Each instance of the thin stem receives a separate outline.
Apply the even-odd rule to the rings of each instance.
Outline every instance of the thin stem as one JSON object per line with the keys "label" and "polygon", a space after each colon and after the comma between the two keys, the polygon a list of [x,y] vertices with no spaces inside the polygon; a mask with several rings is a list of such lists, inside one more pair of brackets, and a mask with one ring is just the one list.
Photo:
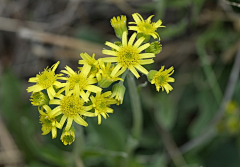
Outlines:
{"label": "thin stem", "polygon": [[[122,74],[121,78],[124,80],[125,80],[126,77],[129,71],[128,69]],[[123,81],[119,81],[119,83],[123,84],[124,81]]]}
{"label": "thin stem", "polygon": [[207,80],[213,92],[213,94],[218,104],[220,104],[222,97],[223,96],[215,74],[211,66],[209,61],[206,56],[207,54],[203,45],[205,44],[205,41],[202,41],[202,39],[199,39],[196,44],[197,46],[197,50],[203,69],[203,70],[207,78]]}
{"label": "thin stem", "polygon": [[133,138],[138,140],[141,134],[142,130],[142,111],[140,99],[139,95],[137,91],[137,87],[135,81],[135,79],[131,73],[130,72],[127,78],[128,85],[130,98],[131,102],[132,109],[133,113],[133,123],[132,136]]}
{"label": "thin stem", "polygon": [[80,157],[84,147],[84,144],[83,131],[82,127],[78,125],[74,126],[76,127],[75,129],[76,139],[74,144],[75,144],[73,152],[75,158],[75,162],[77,167],[85,167],[82,161],[81,157]]}
{"label": "thin stem", "polygon": [[142,129],[142,111],[140,99],[137,89],[134,76],[130,73],[127,76],[127,80],[130,98],[133,116],[133,124],[132,133],[129,137],[126,143],[126,147],[125,152],[126,152],[128,156],[122,162],[121,166],[127,166],[128,164],[129,157],[130,157],[134,150],[137,146],[139,142],[138,141],[141,135]]}

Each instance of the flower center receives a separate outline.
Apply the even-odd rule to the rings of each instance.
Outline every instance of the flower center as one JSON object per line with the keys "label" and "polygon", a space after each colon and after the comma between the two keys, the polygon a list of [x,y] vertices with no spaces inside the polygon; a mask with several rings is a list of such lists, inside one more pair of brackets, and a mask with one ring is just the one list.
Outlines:
{"label": "flower center", "polygon": [[130,46],[121,46],[118,52],[117,53],[118,63],[125,67],[133,66],[137,64],[138,64],[138,60],[140,59],[139,52],[136,47]]}
{"label": "flower center", "polygon": [[98,99],[96,99],[96,108],[95,106],[96,110],[100,113],[98,114],[103,113],[104,113],[107,107],[107,105],[105,104],[107,104],[105,100],[102,98]]}
{"label": "flower center", "polygon": [[68,117],[72,117],[72,118],[76,116],[83,110],[83,104],[84,104],[83,100],[82,100],[78,97],[71,95],[73,96],[66,96],[61,100],[60,104],[61,110],[65,116],[66,115]]}
{"label": "flower center", "polygon": [[138,26],[139,30],[143,33],[145,34],[149,34],[155,32],[156,28],[155,29],[151,23],[149,23],[144,22]]}
{"label": "flower center", "polygon": [[42,72],[38,78],[39,79],[37,83],[38,84],[44,88],[45,89],[46,89],[53,85],[56,79],[56,77],[53,71],[49,71],[45,70],[46,71]]}
{"label": "flower center", "polygon": [[98,71],[98,67],[95,65],[91,65],[91,73],[97,73]]}
{"label": "flower center", "polygon": [[99,108],[104,109],[106,106],[107,105],[103,102],[100,102],[99,107]]}
{"label": "flower center", "polygon": [[40,123],[41,123],[45,126],[49,128],[53,127],[52,126],[53,119],[52,119],[45,115],[41,115],[40,118]]}
{"label": "flower center", "polygon": [[168,76],[163,76],[161,75],[156,78],[157,82],[157,83],[161,85],[162,84],[166,81],[167,77]]}
{"label": "flower center", "polygon": [[81,91],[84,87],[88,86],[87,85],[87,81],[86,77],[81,76],[80,74],[78,74],[70,76],[68,81],[70,82],[70,89],[74,89],[75,85],[78,84]]}

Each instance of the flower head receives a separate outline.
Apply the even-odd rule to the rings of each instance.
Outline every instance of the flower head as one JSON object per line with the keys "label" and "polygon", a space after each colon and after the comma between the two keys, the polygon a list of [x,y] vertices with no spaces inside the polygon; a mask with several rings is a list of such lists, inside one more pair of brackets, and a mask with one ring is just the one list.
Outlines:
{"label": "flower head", "polygon": [[71,126],[73,121],[74,121],[79,124],[84,126],[88,126],[87,122],[81,117],[86,116],[91,117],[95,116],[95,114],[87,111],[91,110],[93,108],[90,106],[84,106],[84,100],[78,96],[74,95],[73,96],[73,91],[70,91],[67,95],[63,96],[65,95],[61,94],[58,92],[56,97],[60,99],[58,99],[50,100],[49,103],[50,104],[60,105],[56,107],[49,113],[51,117],[55,117],[61,114],[63,114],[63,115],[59,123],[61,127],[63,126],[66,120],[67,120],[67,123],[65,129],[68,130],[69,130]]}
{"label": "flower head", "polygon": [[112,63],[108,62],[106,65],[102,60],[99,60],[100,68],[99,72],[96,74],[98,82],[98,85],[103,88],[107,88],[108,87],[114,82],[118,80],[122,80],[123,82],[123,79],[122,78],[118,78],[118,77],[115,73],[115,76],[111,76],[111,73],[115,67],[116,66],[110,64]]}
{"label": "flower head", "polygon": [[69,130],[64,129],[61,136],[61,140],[65,146],[66,145],[69,144],[69,145],[73,142],[75,141],[75,130],[72,126]]}
{"label": "flower head", "polygon": [[142,73],[147,75],[148,71],[141,65],[150,64],[154,62],[152,58],[155,57],[155,53],[140,53],[151,45],[148,43],[145,44],[141,46],[140,46],[144,40],[144,37],[142,37],[136,41],[134,45],[133,44],[137,34],[135,32],[132,36],[127,43],[127,34],[125,31],[123,34],[122,40],[122,44],[121,46],[117,46],[116,44],[108,42],[104,43],[108,46],[115,49],[117,51],[107,50],[103,50],[102,53],[108,55],[115,56],[113,57],[109,57],[100,59],[106,62],[117,62],[116,66],[111,73],[112,77],[116,75],[118,76],[122,74],[127,68],[134,74],[136,78],[139,78],[140,76],[136,70],[137,69]]}
{"label": "flower head", "polygon": [[80,59],[78,63],[81,64],[87,64],[91,66],[90,74],[94,74],[94,75],[98,72],[99,68],[99,65],[98,60],[95,59],[95,54],[91,55],[93,56],[91,57],[86,53],[81,53],[80,55],[82,59],[81,61]]}
{"label": "flower head", "polygon": [[41,92],[37,92],[33,93],[32,94],[30,97],[31,104],[35,106],[39,106],[48,105],[49,100],[49,96],[48,98],[47,94],[44,93],[40,91]]}
{"label": "flower head", "polygon": [[93,84],[97,83],[96,77],[95,79],[93,75],[88,76],[91,69],[91,66],[85,63],[80,73],[78,71],[78,73],[72,70],[70,67],[66,66],[65,69],[67,70],[64,70],[60,71],[68,75],[68,77],[63,77],[59,78],[68,81],[64,84],[65,86],[65,90],[67,95],[69,90],[73,90],[73,93],[77,95],[77,96],[81,96],[86,102],[88,101],[89,93],[87,93],[83,90],[86,90],[90,92],[95,92],[93,93],[101,92],[102,89],[101,88],[94,85]]}
{"label": "flower head", "polygon": [[111,20],[111,24],[115,31],[116,36],[121,39],[122,37],[123,32],[127,32],[128,31],[127,28],[126,23],[127,19],[126,16],[121,15],[123,16],[119,17],[121,16],[113,17]]}
{"label": "flower head", "polygon": [[42,90],[46,89],[49,97],[50,99],[54,99],[53,98],[56,93],[53,87],[54,86],[58,87],[59,88],[63,86],[60,82],[59,82],[56,80],[60,78],[58,77],[62,75],[60,74],[55,74],[55,71],[58,65],[59,65],[59,61],[56,63],[50,68],[49,69],[47,68],[42,72],[36,75],[36,77],[29,78],[29,81],[27,82],[36,82],[36,85],[31,86],[27,88],[27,92],[38,92]]}
{"label": "flower head", "polygon": [[101,115],[106,119],[108,115],[108,113],[113,113],[113,109],[112,109],[108,107],[112,104],[116,104],[118,102],[114,99],[110,98],[111,94],[111,91],[109,91],[102,94],[100,93],[97,93],[95,97],[91,96],[90,98],[92,102],[92,106],[95,111],[95,115],[99,116],[98,117],[98,124],[101,124]]}
{"label": "flower head", "polygon": [[156,86],[157,91],[159,92],[159,90],[161,87],[163,92],[164,90],[165,89],[168,94],[169,92],[169,91],[173,90],[172,86],[167,82],[174,82],[175,80],[174,78],[170,77],[173,73],[174,72],[173,67],[170,68],[166,70],[164,70],[164,66],[162,66],[160,70],[158,72],[154,70],[150,71],[148,75],[148,78],[151,83],[151,84],[155,84]]}
{"label": "flower head", "polygon": [[129,22],[129,24],[136,24],[136,26],[129,26],[129,30],[133,30],[138,32],[136,33],[141,33],[145,35],[149,35],[153,37],[155,40],[158,37],[160,41],[160,38],[157,32],[154,31],[158,30],[156,29],[160,27],[164,27],[166,26],[161,26],[162,22],[161,20],[158,20],[156,23],[154,22],[151,23],[151,19],[154,15],[149,16],[145,21],[139,13],[135,13],[133,14],[132,15],[135,22]]}
{"label": "flower head", "polygon": [[[60,128],[59,123],[58,123],[56,118],[54,117],[50,117],[49,112],[51,112],[51,110],[49,106],[45,105],[44,104],[43,108],[39,108],[40,116],[40,123],[42,124],[42,128],[41,129],[43,133],[41,134],[44,135],[48,134],[51,130],[52,134],[52,139],[56,138],[57,134],[57,127]],[[45,111],[47,112],[43,112],[43,109],[47,110]]]}

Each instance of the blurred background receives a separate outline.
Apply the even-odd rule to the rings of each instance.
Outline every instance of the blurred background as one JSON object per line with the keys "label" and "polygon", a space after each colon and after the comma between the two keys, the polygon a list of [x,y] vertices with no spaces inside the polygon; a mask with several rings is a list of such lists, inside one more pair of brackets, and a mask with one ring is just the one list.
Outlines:
{"label": "blurred background", "polygon": [[[240,119],[239,115],[240,91],[239,73],[240,63],[240,21],[240,0],[107,0],[0,0],[0,167],[76,167],[201,167],[240,167]],[[89,127],[78,130],[76,140],[71,146],[64,146],[60,139],[61,132],[59,130],[57,139],[51,140],[51,134],[42,137],[37,108],[31,105],[29,100],[30,94],[26,93],[26,88],[31,85],[27,81],[48,66],[50,66],[57,61],[61,62],[56,72],[60,72],[67,65],[77,70],[80,52],[95,53],[97,58],[105,56],[100,53],[104,47],[104,41],[117,41],[113,28],[110,24],[110,20],[113,16],[126,15],[129,21],[133,21],[131,14],[140,13],[144,19],[151,15],[155,15],[152,20],[156,21],[161,18],[166,28],[159,28],[157,32],[161,35],[162,52],[156,56],[155,63],[146,67],[148,70],[152,69],[159,70],[163,64],[167,68],[175,66],[173,89],[168,95],[164,92],[156,92],[155,86],[148,83],[145,87],[140,86],[138,90],[141,96],[141,103],[143,110],[143,119],[142,134],[139,140],[132,140],[131,136],[133,120],[128,88],[122,105],[114,106],[114,112],[107,120],[103,120],[101,125],[97,125],[97,118],[88,119]],[[148,79],[144,76],[135,82],[141,85]],[[129,146],[133,149],[130,154],[127,154]]]}

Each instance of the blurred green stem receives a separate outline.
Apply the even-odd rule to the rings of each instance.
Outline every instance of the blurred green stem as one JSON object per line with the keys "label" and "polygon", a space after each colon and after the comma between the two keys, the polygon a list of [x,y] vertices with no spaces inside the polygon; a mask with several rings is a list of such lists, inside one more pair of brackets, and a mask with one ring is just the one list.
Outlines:
{"label": "blurred green stem", "polygon": [[222,93],[215,74],[213,70],[207,57],[207,54],[205,49],[204,46],[206,43],[206,41],[201,38],[197,41],[196,45],[198,54],[203,68],[205,74],[207,78],[207,80],[213,92],[213,94],[218,104],[222,103],[221,102],[222,97]]}
{"label": "blurred green stem", "polygon": [[133,124],[132,133],[130,137],[128,139],[126,145],[126,152],[128,155],[126,159],[123,162],[122,166],[127,166],[129,158],[138,144],[138,141],[141,135],[142,129],[142,111],[140,99],[137,89],[137,87],[134,76],[130,73],[128,73],[127,78],[127,80],[129,92],[131,104],[133,115]]}
{"label": "blurred green stem", "polygon": [[134,76],[130,73],[129,73],[127,77],[127,81],[129,90],[129,92],[131,103],[133,114],[133,123],[132,136],[133,138],[138,140],[141,134],[142,128],[142,111],[140,99],[139,95],[137,91],[137,88]]}
{"label": "blurred green stem", "polygon": [[83,135],[84,137],[83,130],[82,126],[76,125],[75,128],[75,136],[76,134],[75,139],[76,139],[74,144],[74,148],[73,151],[75,163],[77,167],[85,167],[82,161],[81,157],[80,157],[83,151],[84,147],[85,143],[84,145],[84,140]]}

